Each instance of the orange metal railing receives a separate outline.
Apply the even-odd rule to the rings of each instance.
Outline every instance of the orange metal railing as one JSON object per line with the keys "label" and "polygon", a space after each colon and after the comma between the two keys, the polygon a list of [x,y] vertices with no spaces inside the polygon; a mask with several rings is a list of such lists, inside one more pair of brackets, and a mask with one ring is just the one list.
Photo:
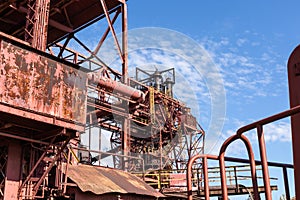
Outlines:
{"label": "orange metal railing", "polygon": [[[287,168],[293,168],[293,165],[289,164],[276,163],[267,161],[266,148],[264,136],[263,127],[265,125],[296,114],[300,112],[300,106],[296,106],[296,107],[255,122],[240,128],[235,135],[231,136],[224,142],[220,149],[219,156],[206,154],[202,155],[197,155],[193,157],[189,160],[187,174],[187,189],[188,199],[192,200],[192,184],[191,180],[192,174],[192,166],[194,162],[198,159],[203,158],[203,173],[204,181],[205,199],[207,200],[211,197],[209,196],[208,173],[208,166],[207,159],[218,160],[219,162],[221,177],[222,194],[223,200],[228,200],[228,193],[226,181],[225,161],[239,162],[244,163],[250,163],[252,178],[253,191],[255,199],[260,199],[257,182],[256,165],[261,163],[262,167],[263,179],[264,182],[265,200],[272,200],[271,191],[269,171],[268,166],[278,167],[282,168],[283,172],[284,182],[286,195],[286,199],[289,200],[290,196],[288,180],[287,173]],[[225,157],[225,153],[227,148],[230,144],[237,140],[242,140],[245,145],[247,149],[249,160],[229,157]],[[250,142],[244,134],[244,133],[253,129],[257,129],[257,132],[259,147],[261,161],[255,161],[253,151]]]}

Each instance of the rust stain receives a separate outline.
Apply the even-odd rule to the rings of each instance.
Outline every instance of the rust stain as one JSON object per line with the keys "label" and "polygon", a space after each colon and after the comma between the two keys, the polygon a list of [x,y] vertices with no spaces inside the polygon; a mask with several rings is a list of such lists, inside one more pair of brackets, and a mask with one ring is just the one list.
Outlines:
{"label": "rust stain", "polygon": [[1,42],[0,59],[0,102],[14,106],[31,110],[40,113],[49,115],[73,122],[77,122],[81,124],[85,124],[86,96],[87,91],[86,86],[87,78],[86,73],[82,72],[71,67],[22,48],[2,40]]}

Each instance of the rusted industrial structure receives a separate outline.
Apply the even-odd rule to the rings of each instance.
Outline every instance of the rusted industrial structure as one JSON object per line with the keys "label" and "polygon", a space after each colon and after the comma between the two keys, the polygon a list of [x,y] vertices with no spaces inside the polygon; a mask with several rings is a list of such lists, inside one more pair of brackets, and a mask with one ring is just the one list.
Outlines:
{"label": "rusted industrial structure", "polygon": [[[135,79],[128,77],[127,22],[127,5],[125,0],[10,0],[1,2],[0,7],[0,164],[0,199],[186,199],[208,199],[212,196],[222,196],[226,200],[230,194],[248,194],[255,199],[260,199],[260,193],[264,193],[267,199],[271,199],[272,190],[276,190],[278,186],[270,184],[268,166],[282,167],[283,171],[287,199],[290,199],[286,168],[297,168],[299,161],[296,151],[299,141],[296,136],[298,115],[300,111],[296,88],[299,72],[299,49],[292,54],[289,64],[289,70],[291,109],[284,112],[238,129],[237,134],[225,141],[218,156],[203,154],[205,132],[187,106],[179,100],[175,99],[173,93],[173,86],[176,82],[174,69],[157,70],[152,73],[140,68],[136,69]],[[291,115],[294,147],[294,165],[267,162],[263,130],[263,125]],[[118,71],[104,62],[102,58],[97,55],[108,35],[111,35],[121,64],[122,72]],[[96,48],[92,49],[78,37],[77,33],[100,21],[106,21],[106,26]],[[227,145],[240,138],[246,145],[250,159],[237,159],[224,156]],[[252,148],[249,141],[243,133],[252,129],[257,129],[261,156],[261,161],[255,161]],[[97,135],[101,146],[102,131],[110,135],[110,150],[91,149],[92,137]],[[238,183],[239,167],[246,167],[251,173],[252,186],[245,186]],[[222,186],[210,186],[208,173],[218,173]],[[207,159],[218,160],[220,168],[216,170],[207,166]],[[122,34],[121,39],[117,37],[115,25],[117,21],[121,23]],[[259,186],[257,182],[257,171],[262,171],[264,186]],[[80,138],[82,134],[88,135],[88,147],[82,146]],[[70,48],[72,41],[82,48],[86,54]],[[225,161],[247,164],[247,166],[225,166]],[[112,167],[102,166],[103,160],[111,158]],[[296,191],[299,192],[299,179],[295,170]],[[231,183],[232,178],[228,173],[233,173],[234,184]],[[225,179],[229,177],[231,184]]]}
{"label": "rusted industrial structure", "polygon": [[[4,1],[0,6],[1,22],[0,26],[1,34],[0,102],[1,110],[0,120],[1,124],[1,171],[2,175],[1,196],[5,199],[27,199],[65,197],[79,199],[80,195],[73,185],[78,185],[82,194],[86,187],[80,187],[78,178],[91,168],[85,168],[80,165],[74,168],[78,163],[91,164],[96,160],[100,166],[103,158],[112,157],[113,169],[109,170],[111,184],[116,169],[143,174],[147,171],[167,169],[185,170],[188,158],[203,152],[204,132],[188,108],[181,102],[173,98],[172,88],[175,83],[175,69],[166,70],[173,73],[169,78],[164,76],[165,71],[157,71],[151,74],[137,68],[137,79],[129,79],[128,74],[127,29],[127,6],[125,0],[95,1],[71,0],[61,1],[39,0],[25,0],[23,1]],[[107,26],[96,48],[92,50],[75,34],[100,20],[107,20]],[[122,72],[118,72],[99,58],[97,53],[110,33],[113,38],[122,66]],[[88,134],[91,141],[91,136],[103,130],[110,133],[111,149],[105,152],[92,150],[89,143],[88,148],[83,148],[80,139],[82,133]],[[120,192],[117,185],[108,191],[115,193],[133,193],[137,195],[144,195],[150,198],[164,196],[152,189],[142,190],[137,187],[144,184],[136,182],[136,186],[125,188]],[[114,25],[119,17],[121,22],[122,36],[119,42]],[[81,53],[68,47],[71,41],[82,47],[87,53]],[[85,189],[95,195],[102,194],[97,188]],[[106,170],[98,167],[102,174]],[[127,174],[131,182],[135,180]],[[200,161],[197,166],[201,167]]]}

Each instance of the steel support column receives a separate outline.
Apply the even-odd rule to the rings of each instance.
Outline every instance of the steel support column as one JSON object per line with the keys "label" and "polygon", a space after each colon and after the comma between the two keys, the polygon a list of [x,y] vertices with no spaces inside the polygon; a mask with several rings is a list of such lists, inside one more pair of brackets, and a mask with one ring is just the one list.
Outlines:
{"label": "steel support column", "polygon": [[[121,10],[122,14],[122,80],[125,85],[129,85],[128,78],[128,43],[127,34],[128,30],[127,19],[127,5],[125,0],[122,1],[122,6]],[[124,155],[127,156],[130,150],[130,122],[128,118],[129,117],[125,117],[123,122],[123,126],[122,145],[122,150],[124,151]],[[124,101],[124,105],[125,107],[127,111],[129,106],[128,102]]]}
{"label": "steel support column", "polygon": [[[288,62],[288,76],[289,86],[290,106],[292,108],[299,105],[300,105],[300,91],[299,87],[300,83],[300,46],[296,47],[290,56]],[[299,151],[300,143],[300,114],[296,114],[291,117],[292,138],[293,150],[294,173],[295,186],[295,190],[296,196],[299,200],[300,194],[300,155]]]}
{"label": "steel support column", "polygon": [[266,200],[270,200],[272,199],[271,192],[270,178],[269,173],[267,159],[267,155],[265,141],[263,132],[263,128],[262,125],[258,125],[257,128],[258,139],[260,154],[262,165],[263,174],[263,178],[265,190],[265,196]]}
{"label": "steel support column", "polygon": [[28,7],[26,19],[25,37],[25,41],[28,41],[31,45],[33,47],[40,50],[45,51],[47,42],[48,22],[49,18],[50,0],[38,0],[36,1],[32,0],[28,0],[27,7]]}
{"label": "steel support column", "polygon": [[289,183],[288,178],[287,167],[282,167],[283,171],[283,175],[285,190],[286,200],[290,200],[292,198],[290,198]]}

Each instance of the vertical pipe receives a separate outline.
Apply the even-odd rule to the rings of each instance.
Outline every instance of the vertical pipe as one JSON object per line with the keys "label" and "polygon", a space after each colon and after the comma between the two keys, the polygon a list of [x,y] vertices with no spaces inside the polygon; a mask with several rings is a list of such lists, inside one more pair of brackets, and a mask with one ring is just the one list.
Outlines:
{"label": "vertical pipe", "polygon": [[229,173],[228,175],[229,179],[229,184],[232,185],[232,175],[230,170],[228,171]]}
{"label": "vertical pipe", "polygon": [[283,173],[284,183],[286,196],[286,200],[290,200],[290,196],[289,185],[288,179],[287,168],[285,167],[283,167]]}
{"label": "vertical pipe", "polygon": [[88,138],[89,136],[88,141],[88,147],[90,151],[91,149],[91,136],[92,134],[91,127],[89,127],[89,134]]}
{"label": "vertical pipe", "polygon": [[192,194],[192,167],[195,160],[201,158],[205,158],[206,160],[204,160],[203,170],[204,180],[208,181],[207,182],[206,186],[203,187],[205,187],[204,191],[206,192],[205,196],[209,198],[209,193],[208,176],[208,170],[207,163],[207,158],[217,160],[218,158],[217,156],[198,154],[189,159],[187,166],[187,174],[186,178],[187,182],[187,192],[188,200],[192,200],[193,199]]}
{"label": "vertical pipe", "polygon": [[196,159],[201,158],[201,155],[197,154],[199,155],[197,155],[193,157],[188,161],[187,170],[187,178],[186,176],[187,182],[187,192],[188,200],[192,200],[193,199],[192,194],[192,177],[191,179],[192,175],[192,166]]}
{"label": "vertical pipe", "polygon": [[205,199],[208,200],[210,199],[209,188],[208,172],[207,157],[204,157],[203,160],[203,165],[204,181],[204,187],[205,195]]}
{"label": "vertical pipe", "polygon": [[[99,150],[100,151],[101,151],[102,145],[102,130],[99,126],[99,148],[98,146]],[[97,154],[99,155],[98,165],[100,166],[101,154]]]}
{"label": "vertical pipe", "polygon": [[226,140],[221,147],[219,155],[219,161],[221,177],[221,183],[223,200],[228,200],[228,195],[226,179],[225,162],[225,152],[228,146],[234,141],[238,139],[241,139],[244,143],[246,147],[248,154],[250,162],[251,172],[252,182],[255,200],[259,200],[260,198],[258,191],[258,188],[256,172],[256,166],[252,147],[251,146],[250,141],[243,135],[233,135]]}
{"label": "vertical pipe", "polygon": [[162,170],[162,164],[163,166],[162,161],[163,163],[162,158],[162,137],[161,128],[159,132],[160,132],[160,139],[159,143],[160,153],[160,170]]}
{"label": "vertical pipe", "polygon": [[123,61],[122,72],[123,80],[125,84],[128,84],[128,32],[127,15],[127,5],[125,0],[123,0],[122,11],[122,43]]}
{"label": "vertical pipe", "polygon": [[122,166],[123,170],[127,170],[127,166],[128,166],[126,155],[127,157],[129,153],[129,136],[128,138],[129,119],[126,117],[125,116],[123,120],[122,133],[122,145],[123,155],[126,157],[122,157]]}
{"label": "vertical pipe", "polygon": [[[300,105],[300,91],[299,87],[300,83],[300,45],[294,49],[294,50],[290,56],[288,62],[288,77],[289,87],[290,107],[292,108],[296,106]],[[291,119],[292,138],[293,150],[294,175],[295,185],[295,193],[299,200],[300,194],[300,155],[299,151],[300,143],[300,115],[299,113],[297,114],[292,116]]]}
{"label": "vertical pipe", "polygon": [[158,184],[158,189],[161,190],[161,169],[160,171],[159,169],[157,177],[158,176],[157,178]]}
{"label": "vertical pipe", "polygon": [[[128,31],[127,18],[127,5],[125,0],[122,0],[122,9],[121,7],[122,15],[122,62],[122,73],[123,83],[127,85],[129,84],[128,81],[128,40],[127,35]],[[130,150],[129,146],[131,145],[129,144],[130,138],[130,122],[128,118],[129,117],[125,117],[123,123],[123,127],[122,148],[124,152],[124,155],[127,156]],[[129,103],[125,101],[123,106],[124,106],[127,111],[129,106],[128,104]],[[123,166],[126,167],[124,164],[125,164],[123,161]]]}
{"label": "vertical pipe", "polygon": [[270,200],[272,199],[271,192],[270,180],[268,167],[266,150],[265,141],[263,131],[263,129],[261,125],[258,125],[257,128],[258,138],[260,154],[262,165],[263,177],[265,192],[265,196],[266,200]]}
{"label": "vertical pipe", "polygon": [[220,155],[219,161],[220,169],[221,185],[222,191],[222,195],[223,199],[221,200],[228,200],[228,195],[227,186],[226,179],[225,162],[224,155],[225,151],[221,154]]}
{"label": "vertical pipe", "polygon": [[251,172],[252,182],[254,197],[255,200],[260,200],[260,198],[258,190],[258,186],[256,172],[256,166],[253,151],[249,141],[247,140],[245,136],[241,136],[247,148],[249,158],[250,162]]}
{"label": "vertical pipe", "polygon": [[235,186],[237,192],[239,189],[238,181],[237,176],[237,170],[235,165],[234,168],[234,172],[235,182]]}
{"label": "vertical pipe", "polygon": [[199,169],[197,169],[197,183],[198,191],[198,195],[200,195],[201,188],[201,184],[202,184],[200,180],[200,176]]}

